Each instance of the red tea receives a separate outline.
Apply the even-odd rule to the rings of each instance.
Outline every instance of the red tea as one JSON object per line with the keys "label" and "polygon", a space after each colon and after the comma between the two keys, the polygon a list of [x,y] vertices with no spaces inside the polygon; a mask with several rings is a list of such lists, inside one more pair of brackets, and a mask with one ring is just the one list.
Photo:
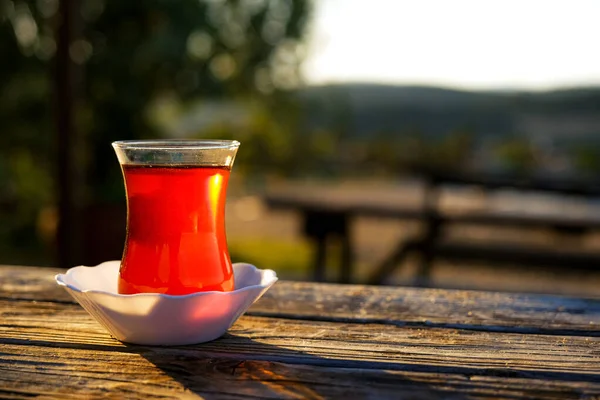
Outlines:
{"label": "red tea", "polygon": [[145,166],[123,165],[128,202],[128,223],[127,238],[119,276],[119,294],[129,294],[148,292],[181,295],[202,291],[230,291],[234,289],[233,273],[226,241],[224,218],[226,192],[230,171],[228,167],[186,166]]}

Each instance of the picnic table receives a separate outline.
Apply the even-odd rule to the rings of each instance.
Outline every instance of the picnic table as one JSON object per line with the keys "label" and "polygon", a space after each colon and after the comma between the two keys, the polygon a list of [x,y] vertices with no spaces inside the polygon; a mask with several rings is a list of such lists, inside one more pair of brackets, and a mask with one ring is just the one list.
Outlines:
{"label": "picnic table", "polygon": [[328,258],[328,243],[337,238],[340,244],[338,283],[350,283],[353,279],[355,245],[352,240],[351,225],[356,217],[370,217],[422,222],[424,226],[423,232],[415,237],[401,240],[378,265],[374,265],[367,281],[371,284],[384,284],[397,267],[413,252],[420,256],[419,281],[426,286],[431,270],[433,260],[444,259],[461,262],[470,261],[482,261],[486,263],[586,269],[600,267],[600,252],[585,249],[524,245],[516,243],[492,243],[485,241],[445,240],[445,229],[452,226],[474,226],[524,228],[541,228],[576,236],[592,231],[600,231],[600,218],[584,215],[571,215],[563,211],[552,213],[537,213],[488,209],[482,209],[447,212],[440,207],[441,192],[446,187],[475,188],[481,193],[488,195],[504,189],[586,198],[600,198],[600,186],[595,183],[546,179],[520,180],[489,176],[485,177],[438,172],[425,175],[421,180],[420,197],[407,202],[404,195],[382,196],[374,187],[367,187],[360,193],[349,196],[334,185],[320,185],[312,190],[301,185],[284,187],[267,192],[264,197],[266,204],[273,209],[291,210],[300,213],[303,223],[302,234],[314,242],[315,248],[312,279],[318,282],[325,281],[325,262]]}
{"label": "picnic table", "polygon": [[320,398],[421,399],[497,398],[600,399],[600,300],[538,295],[416,288],[364,286],[280,281],[260,300],[221,338],[209,343],[188,346],[162,347],[132,345],[116,341],[54,282],[53,275],[63,271],[49,268],[0,266],[0,398],[24,398],[38,396],[46,398],[253,398]]}

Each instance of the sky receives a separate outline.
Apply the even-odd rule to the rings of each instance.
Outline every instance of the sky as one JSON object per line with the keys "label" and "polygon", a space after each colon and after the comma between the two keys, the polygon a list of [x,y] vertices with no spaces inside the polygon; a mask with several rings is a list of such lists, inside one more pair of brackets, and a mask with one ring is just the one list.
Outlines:
{"label": "sky", "polygon": [[519,89],[544,90],[562,87],[600,85],[600,0],[323,0],[314,0],[315,9],[307,40],[307,58],[303,67],[304,76],[308,84],[321,84],[347,82],[367,82],[391,84],[417,84],[436,85],[468,89]]}

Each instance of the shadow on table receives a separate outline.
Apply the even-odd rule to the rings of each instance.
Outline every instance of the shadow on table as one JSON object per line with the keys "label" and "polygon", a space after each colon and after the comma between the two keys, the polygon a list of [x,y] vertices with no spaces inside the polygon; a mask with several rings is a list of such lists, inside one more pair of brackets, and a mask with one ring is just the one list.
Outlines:
{"label": "shadow on table", "polygon": [[[153,384],[160,398],[167,389],[169,394],[184,396],[183,389],[203,398],[295,398],[314,399],[331,398],[432,399],[436,398],[453,399],[469,398],[476,393],[486,393],[495,398],[501,391],[505,397],[518,397],[535,398],[548,389],[546,381],[573,383],[556,390],[569,398],[576,398],[577,383],[596,382],[599,375],[556,371],[522,370],[511,368],[483,368],[431,365],[416,362],[412,363],[361,360],[358,353],[350,359],[323,357],[314,353],[332,351],[316,347],[311,347],[313,354],[264,343],[242,336],[228,334],[212,342],[197,345],[165,347],[158,346],[122,345],[101,344],[17,339],[3,339],[3,344],[67,349],[138,354],[171,379],[144,381],[143,375],[131,385]],[[110,369],[118,376],[118,365]],[[146,388],[145,393],[150,393],[152,389]]]}
{"label": "shadow on table", "polygon": [[[164,347],[128,346],[129,350],[139,354],[188,390],[205,398],[223,397],[288,398],[321,399],[326,398],[431,399],[435,398],[458,399],[470,398],[473,393],[497,393],[499,389],[509,396],[526,394],[536,398],[543,389],[546,380],[569,382],[588,382],[600,377],[565,372],[520,370],[511,368],[484,368],[430,365],[417,362],[405,363],[396,360],[385,361],[385,353],[381,354],[381,361],[361,360],[360,354],[351,355],[346,359],[323,356],[332,353],[332,348],[311,347],[311,354],[303,351],[262,343],[244,336],[227,334],[215,341],[192,346]],[[513,383],[507,385],[509,378]]]}
{"label": "shadow on table", "polygon": [[[188,390],[205,398],[241,397],[256,398],[294,398],[311,399],[334,398],[371,398],[375,392],[377,398],[402,398],[407,394],[412,399],[448,398],[449,393],[444,390],[437,390],[429,384],[409,379],[401,374],[388,371],[395,364],[325,358],[314,354],[259,342],[249,338],[232,334],[227,334],[215,341],[191,346],[169,347],[127,346],[128,350],[139,354]],[[454,395],[449,398],[464,398]]]}
{"label": "shadow on table", "polygon": [[[243,336],[227,334],[216,341],[197,345],[168,347],[113,344],[100,344],[59,341],[15,339],[3,339],[2,344],[78,350],[96,352],[137,354],[148,361],[170,379],[162,380],[150,375],[146,381],[143,375],[130,382],[132,391],[136,391],[136,385],[152,385],[143,392],[149,394],[155,386],[157,398],[169,394],[183,397],[186,391],[204,398],[292,398],[315,399],[329,398],[434,399],[458,399],[469,398],[475,394],[497,397],[499,393],[508,398],[537,398],[548,391],[569,398],[580,398],[579,383],[584,385],[600,380],[598,374],[585,374],[573,372],[532,370],[509,368],[483,368],[421,364],[417,358],[411,362],[360,360],[360,354],[353,354],[348,359],[321,356],[317,353],[332,354],[332,347],[311,347],[311,353],[263,343]],[[549,390],[547,382],[564,383],[554,390]],[[111,367],[111,372],[118,380],[119,364]]]}

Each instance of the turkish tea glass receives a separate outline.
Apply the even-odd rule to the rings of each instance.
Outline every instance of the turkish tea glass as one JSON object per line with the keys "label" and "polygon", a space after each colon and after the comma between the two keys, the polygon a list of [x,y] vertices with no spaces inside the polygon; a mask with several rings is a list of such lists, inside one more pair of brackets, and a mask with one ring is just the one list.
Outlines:
{"label": "turkish tea glass", "polygon": [[182,295],[205,291],[234,291],[233,271],[227,246],[224,217],[227,186],[232,167],[240,142],[225,140],[149,140],[145,141],[119,141],[112,144],[122,169],[127,197],[127,235],[118,278],[118,289],[120,294],[155,293]]}

